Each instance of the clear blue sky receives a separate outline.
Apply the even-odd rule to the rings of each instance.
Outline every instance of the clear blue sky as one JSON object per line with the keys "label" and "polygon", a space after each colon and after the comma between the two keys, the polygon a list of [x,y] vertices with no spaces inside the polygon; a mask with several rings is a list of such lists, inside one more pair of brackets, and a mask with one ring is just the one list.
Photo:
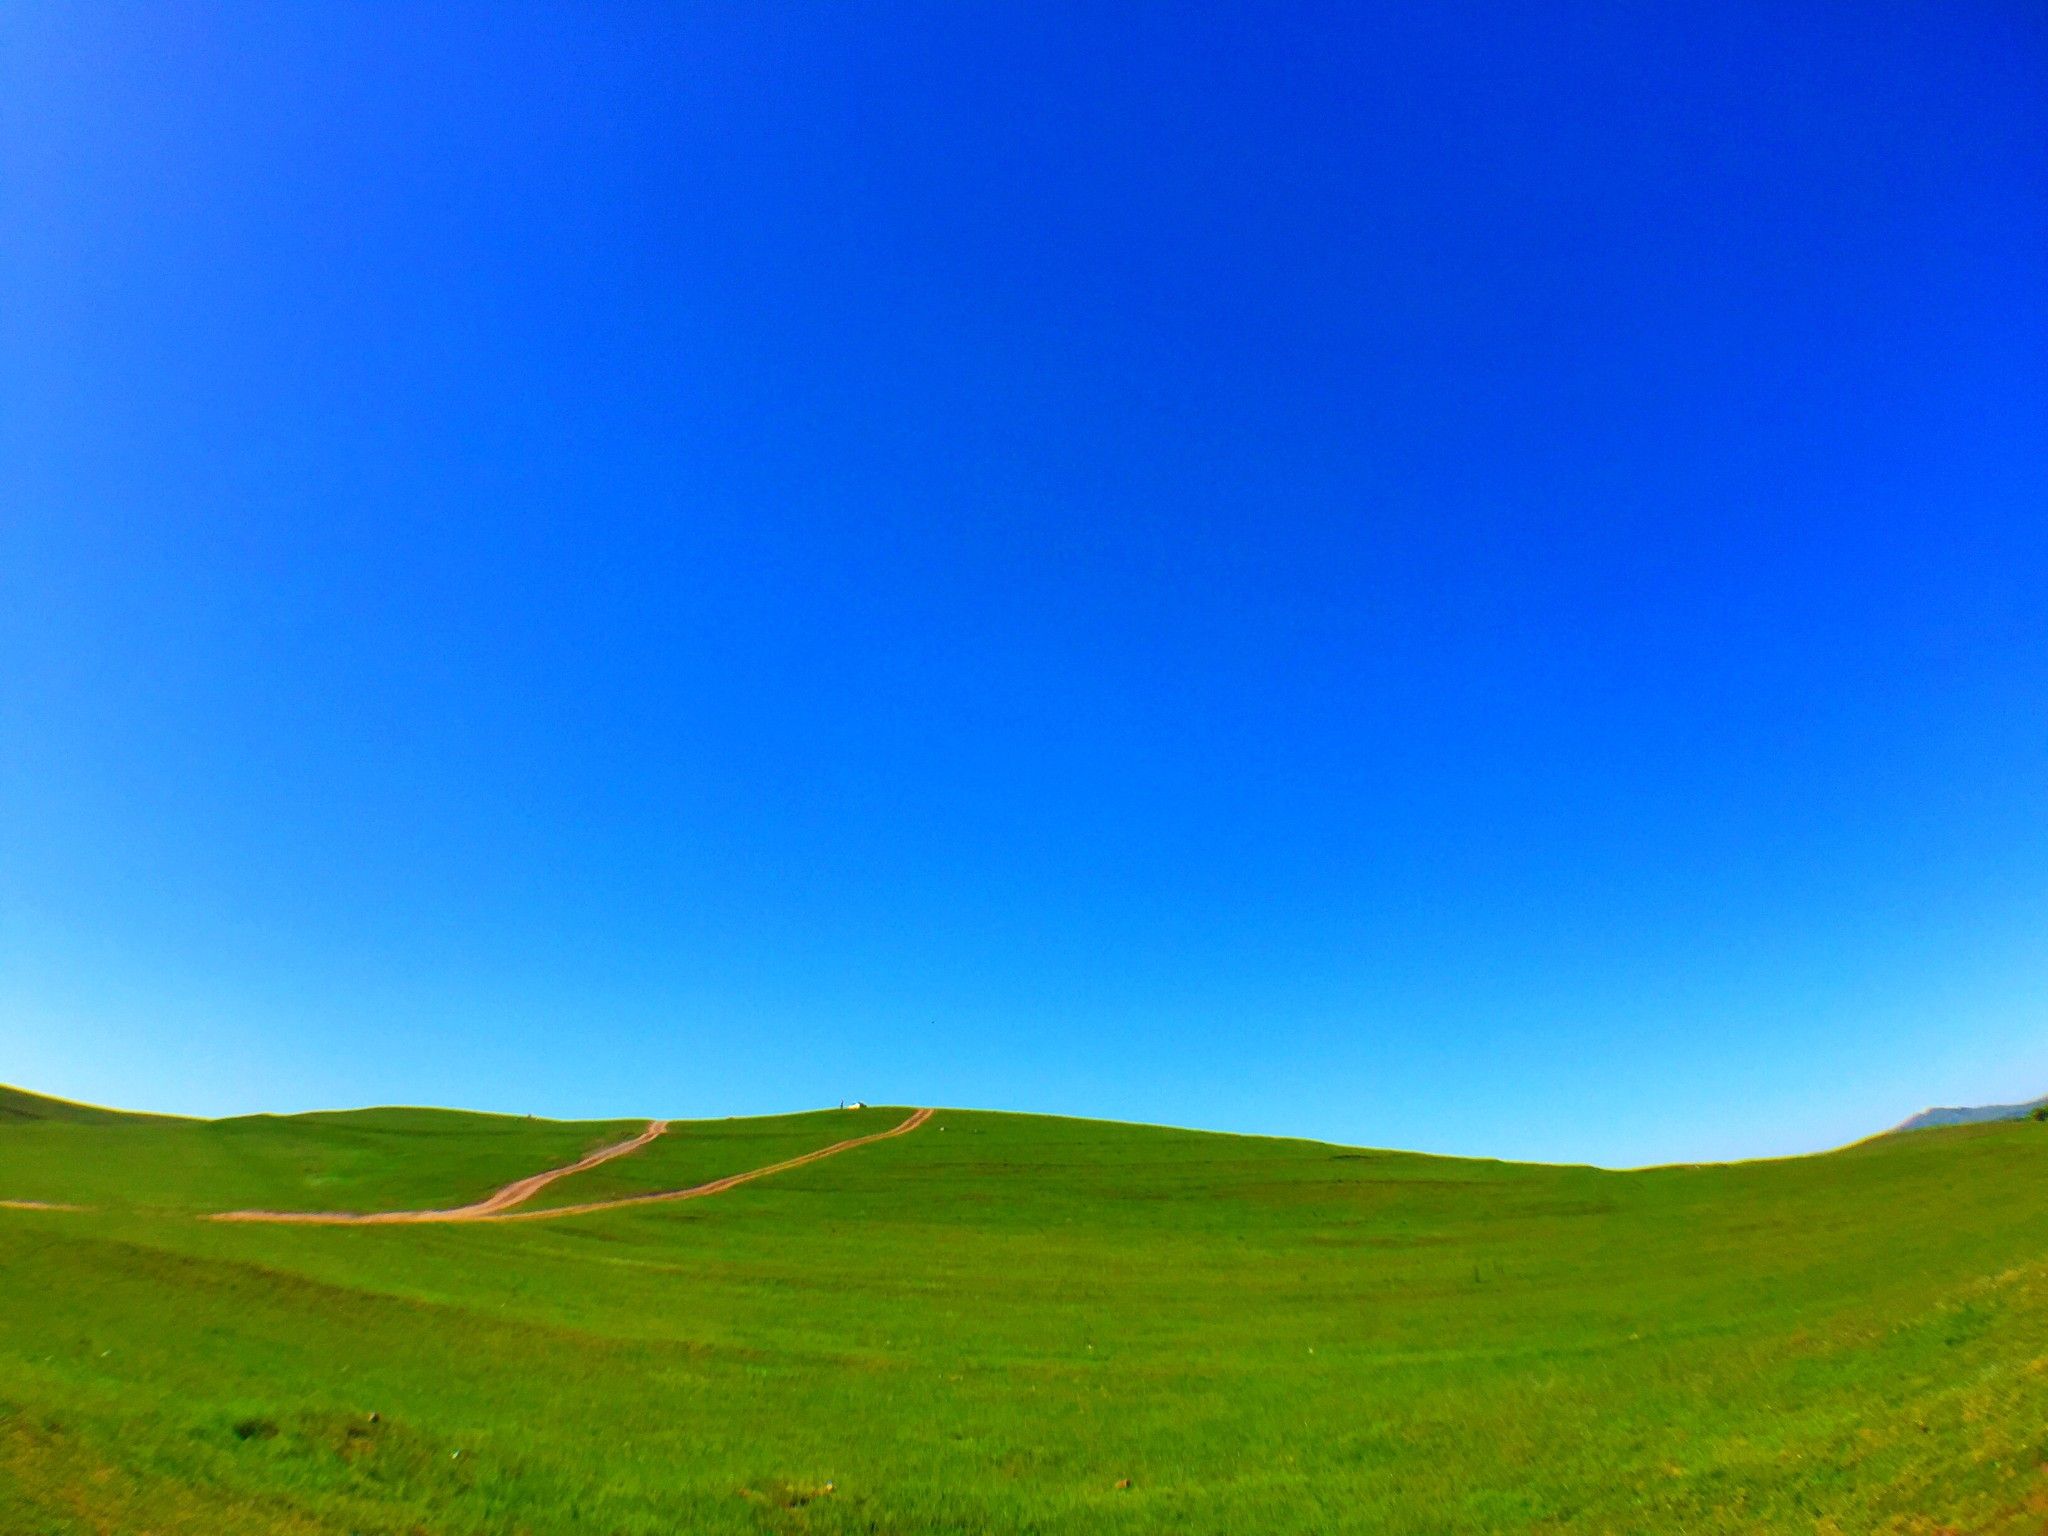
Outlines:
{"label": "clear blue sky", "polygon": [[1474,1153],[1622,1162],[1805,1150],[1873,1130],[1923,1105],[2048,1092],[2048,16],[2036,5],[726,6],[8,6],[0,47],[0,1078],[99,1101],[207,1113],[407,1100],[569,1115],[719,1115],[861,1098],[1046,1110]]}

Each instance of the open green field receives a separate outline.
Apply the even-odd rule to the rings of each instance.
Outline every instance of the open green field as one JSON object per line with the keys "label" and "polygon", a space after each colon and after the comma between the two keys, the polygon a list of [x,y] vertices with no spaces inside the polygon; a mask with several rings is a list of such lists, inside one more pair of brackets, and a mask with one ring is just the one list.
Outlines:
{"label": "open green field", "polygon": [[[0,1532],[253,1533],[1097,1532],[2041,1532],[2048,1511],[2048,1126],[2026,1122],[1914,1133],[1802,1160],[1622,1173],[1455,1160],[1089,1122],[944,1110],[920,1129],[700,1200],[536,1221],[382,1227],[227,1226],[193,1213],[242,1206],[363,1210],[457,1203],[635,1132],[640,1122],[565,1124],[410,1109],[207,1123],[80,1114],[0,1097],[0,1198],[72,1202],[94,1210],[0,1209]],[[549,1187],[544,1200],[597,1199],[716,1176],[901,1121],[901,1110],[680,1124],[645,1150]]]}

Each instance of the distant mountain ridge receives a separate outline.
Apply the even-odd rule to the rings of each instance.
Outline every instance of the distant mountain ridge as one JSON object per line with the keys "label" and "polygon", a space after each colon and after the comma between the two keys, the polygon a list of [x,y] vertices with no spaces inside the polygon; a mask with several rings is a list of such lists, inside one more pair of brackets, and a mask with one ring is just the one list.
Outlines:
{"label": "distant mountain ridge", "polygon": [[1967,1107],[1931,1107],[1914,1115],[1892,1129],[1898,1131],[2026,1118],[2037,1109],[2048,1105],[2048,1095],[2024,1103]]}

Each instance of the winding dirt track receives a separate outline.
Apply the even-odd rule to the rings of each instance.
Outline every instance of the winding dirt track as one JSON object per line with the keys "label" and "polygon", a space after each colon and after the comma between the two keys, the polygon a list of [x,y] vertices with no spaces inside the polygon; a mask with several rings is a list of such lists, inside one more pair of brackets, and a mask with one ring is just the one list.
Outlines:
{"label": "winding dirt track", "polygon": [[669,1130],[667,1120],[654,1120],[638,1135],[588,1154],[577,1162],[520,1179],[469,1205],[454,1208],[370,1213],[283,1212],[263,1210],[242,1210],[212,1214],[209,1219],[219,1221],[339,1225],[453,1222],[485,1219],[527,1201],[552,1182],[639,1150]]}
{"label": "winding dirt track", "polygon": [[206,1219],[230,1222],[330,1225],[418,1224],[551,1219],[635,1205],[692,1199],[717,1194],[741,1184],[808,1164],[870,1143],[906,1134],[927,1122],[934,1110],[918,1109],[901,1123],[887,1130],[844,1140],[781,1162],[714,1180],[691,1188],[532,1210],[515,1210],[552,1182],[639,1150],[668,1131],[669,1121],[656,1120],[634,1138],[597,1150],[577,1162],[523,1178],[470,1205],[445,1209],[360,1213],[247,1210],[216,1213]]}
{"label": "winding dirt track", "polygon": [[718,1194],[739,1185],[815,1162],[868,1144],[904,1135],[924,1124],[935,1111],[929,1107],[914,1111],[906,1120],[886,1130],[845,1140],[774,1164],[728,1176],[685,1189],[527,1211],[510,1211],[480,1219],[503,1221],[540,1220],[639,1205],[686,1200]]}

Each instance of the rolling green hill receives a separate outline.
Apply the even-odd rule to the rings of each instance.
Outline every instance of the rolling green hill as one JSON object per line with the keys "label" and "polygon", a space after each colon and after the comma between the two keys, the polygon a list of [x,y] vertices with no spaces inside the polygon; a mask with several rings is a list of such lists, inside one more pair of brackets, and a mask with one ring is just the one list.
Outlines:
{"label": "rolling green hill", "polygon": [[177,1117],[140,1114],[115,1110],[42,1095],[0,1084],[0,1125],[33,1121],[76,1124],[155,1123],[173,1123]]}
{"label": "rolling green hill", "polygon": [[642,1122],[557,1122],[429,1109],[388,1108],[291,1116],[254,1116],[213,1121],[128,1117],[86,1122],[52,1119],[0,1123],[0,1197],[86,1204],[102,1209],[191,1214],[245,1207],[347,1211],[460,1204],[537,1169],[568,1162],[593,1147],[631,1134]]}
{"label": "rolling green hill", "polygon": [[[545,1220],[430,1226],[221,1225],[194,1214],[243,1205],[363,1210],[458,1202],[631,1133],[638,1122],[567,1124],[407,1110],[217,1122],[0,1121],[0,1197],[88,1204],[90,1210],[0,1209],[0,1530],[27,1532],[1249,1532],[2038,1532],[2048,1511],[2048,1127],[2025,1121],[1892,1136],[1817,1158],[1623,1173],[1458,1160],[1090,1122],[946,1111],[919,1129],[701,1200]],[[550,1186],[544,1200],[596,1199],[715,1176],[902,1120],[899,1110],[681,1124],[642,1151]]]}

